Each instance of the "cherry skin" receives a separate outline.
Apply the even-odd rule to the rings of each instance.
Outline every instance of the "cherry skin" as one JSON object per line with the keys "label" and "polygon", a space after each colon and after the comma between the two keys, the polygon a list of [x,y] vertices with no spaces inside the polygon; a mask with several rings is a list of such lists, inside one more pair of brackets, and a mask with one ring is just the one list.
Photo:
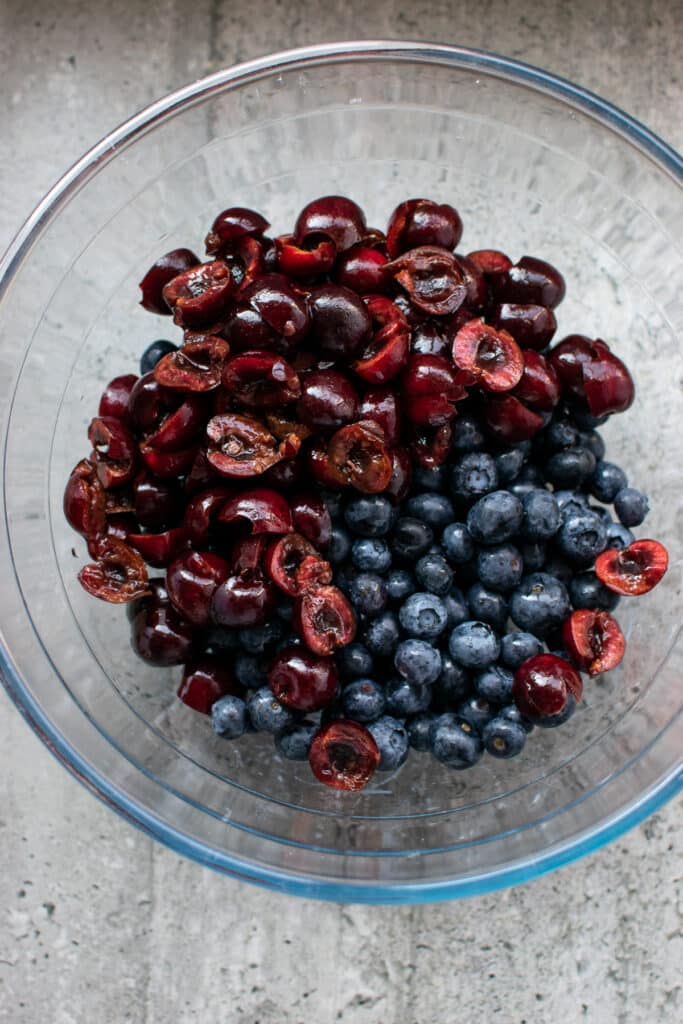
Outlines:
{"label": "cherry skin", "polygon": [[582,695],[582,683],[579,675],[569,662],[552,654],[539,654],[528,659],[515,671],[512,694],[514,701],[522,714],[533,720],[562,713],[570,693],[578,702]]}
{"label": "cherry skin", "polygon": [[614,668],[621,662],[625,652],[625,639],[616,619],[605,610],[577,609],[563,623],[563,637],[564,645],[573,662],[580,670],[588,672],[591,677]]}
{"label": "cherry skin", "polygon": [[170,601],[183,617],[196,626],[207,626],[210,621],[210,611],[212,599],[216,589],[230,574],[230,566],[226,560],[211,552],[191,551],[178,557],[167,567],[166,584]]}
{"label": "cherry skin", "polygon": [[380,754],[374,739],[368,730],[353,721],[337,719],[322,728],[313,739],[309,755],[309,762],[314,775],[321,782],[333,788],[348,791],[356,791],[362,789],[371,779],[380,761]]}
{"label": "cherry skin", "polygon": [[336,696],[338,688],[338,672],[333,659],[314,656],[301,647],[287,647],[278,654],[271,666],[268,675],[269,686],[278,701],[291,710],[307,713],[317,711],[328,705]]}

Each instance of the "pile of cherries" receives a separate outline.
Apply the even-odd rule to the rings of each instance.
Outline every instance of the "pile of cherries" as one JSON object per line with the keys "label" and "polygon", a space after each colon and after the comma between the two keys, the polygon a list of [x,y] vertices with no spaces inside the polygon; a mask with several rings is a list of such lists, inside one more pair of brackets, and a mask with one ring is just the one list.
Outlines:
{"label": "pile of cherries", "polygon": [[498,250],[457,253],[463,226],[454,207],[411,198],[394,209],[386,232],[367,227],[363,211],[347,197],[323,197],[302,209],[292,234],[270,238],[266,220],[253,210],[231,207],[217,216],[206,239],[207,262],[183,248],[161,256],[140,282],[144,309],[171,317],[183,333],[182,345],[154,341],[141,358],[141,374],[112,379],[87,432],[92,452],[72,470],[63,499],[67,520],[86,539],[92,562],[78,573],[83,588],[105,601],[129,604],[134,650],[149,664],[185,666],[178,696],[193,709],[211,715],[215,732],[230,739],[252,731],[270,732],[281,755],[308,760],[317,779],[339,789],[360,789],[376,771],[398,768],[411,746],[458,770],[475,764],[485,749],[497,757],[515,756],[534,725],[553,726],[567,720],[582,695],[581,671],[593,675],[619,664],[625,641],[612,612],[620,596],[646,593],[663,577],[668,561],[663,545],[631,534],[647,513],[647,501],[605,455],[596,426],[630,406],[635,395],[630,372],[604,341],[575,334],[550,347],[565,286],[561,273],[541,259],[524,255],[516,264]]}

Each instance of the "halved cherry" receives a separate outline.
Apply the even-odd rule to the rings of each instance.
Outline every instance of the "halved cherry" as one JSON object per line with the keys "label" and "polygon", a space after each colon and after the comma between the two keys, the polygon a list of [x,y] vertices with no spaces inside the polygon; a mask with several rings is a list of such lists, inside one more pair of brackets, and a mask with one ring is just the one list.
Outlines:
{"label": "halved cherry", "polygon": [[654,539],[639,539],[623,549],[608,549],[598,556],[595,563],[595,572],[601,582],[612,591],[625,596],[636,596],[649,592],[661,581],[668,568],[668,554],[665,547]]}
{"label": "halved cherry", "polygon": [[449,339],[450,321],[460,317],[461,312],[465,314],[465,319],[458,322],[458,327],[453,333],[453,337],[461,325],[472,317],[471,312],[462,307],[449,320],[447,328],[447,321],[437,322],[430,320],[426,320],[412,329],[410,350],[412,354],[450,356],[452,348],[452,338]]}
{"label": "halved cherry", "polygon": [[[287,277],[282,274],[271,273],[263,275],[252,283],[243,293],[242,299],[276,335],[287,340],[291,344],[297,343],[305,337],[310,328],[310,319],[305,297],[301,292],[295,291]],[[246,346],[250,348],[261,348],[257,341]]]}
{"label": "halved cherry", "polygon": [[404,407],[407,417],[416,425],[430,427],[438,427],[450,421],[456,414],[454,403],[466,397],[466,391],[456,380],[456,372],[450,362],[444,356],[412,354],[409,359],[407,366],[401,380],[401,387],[404,398]]}
{"label": "halved cherry", "polygon": [[266,412],[265,421],[272,434],[280,441],[285,441],[293,448],[290,455],[285,454],[285,458],[294,457],[298,451],[298,447],[292,438],[298,439],[299,445],[311,435],[311,429],[303,423],[297,421],[289,411],[279,410],[275,412]]}
{"label": "halved cherry", "polygon": [[191,468],[195,460],[197,452],[197,446],[195,445],[189,448],[171,452],[161,451],[143,442],[139,449],[141,457],[150,473],[162,480],[173,480],[185,475]]}
{"label": "halved cherry", "polygon": [[523,353],[524,367],[521,379],[514,389],[514,395],[531,408],[546,411],[553,409],[560,399],[560,384],[556,373],[552,365],[538,352],[532,349],[524,349]]}
{"label": "halved cherry", "polygon": [[145,442],[153,448],[163,451],[174,451],[187,447],[201,434],[207,419],[207,405],[202,396],[195,394],[188,394],[182,404],[176,409],[168,414],[154,432],[146,437]]}
{"label": "halved cherry", "polygon": [[194,494],[213,486],[219,486],[222,478],[209,461],[206,449],[202,446],[197,451],[193,462],[185,478],[184,489],[187,494]]}
{"label": "halved cherry", "polygon": [[133,490],[129,488],[119,488],[118,490],[108,491],[105,497],[105,508],[107,519],[119,515],[130,515],[134,520],[136,517],[135,510],[134,495]]}
{"label": "halved cherry", "polygon": [[223,370],[222,381],[224,387],[233,400],[244,407],[257,409],[276,408],[294,401],[301,395],[301,385],[297,374],[289,363],[281,356],[272,352],[260,350],[252,350],[234,356],[227,361]]}
{"label": "halved cherry", "polygon": [[350,720],[336,719],[320,729],[313,739],[309,754],[309,762],[312,771],[318,781],[332,788],[348,791],[359,791],[370,781],[380,761],[380,752],[371,733],[361,725]]}
{"label": "halved cherry", "polygon": [[230,269],[226,262],[219,259],[193,267],[169,281],[163,288],[163,298],[173,312],[175,322],[181,326],[191,328],[201,328],[214,323],[225,314],[233,289],[233,283]]}
{"label": "halved cherry", "polygon": [[272,584],[258,571],[254,571],[230,576],[217,587],[213,597],[211,611],[212,619],[216,624],[234,628],[242,628],[261,625],[268,620],[274,611],[277,600],[276,591]]}
{"label": "halved cherry", "polygon": [[161,386],[152,371],[139,378],[133,386],[130,393],[128,409],[131,422],[135,430],[140,433],[147,434],[156,429],[163,417],[178,406],[183,401],[183,397]]}
{"label": "halved cherry", "polygon": [[141,527],[157,532],[162,531],[176,524],[182,513],[181,493],[177,487],[168,482],[161,481],[141,472],[135,479],[132,490],[132,504],[135,515]]}
{"label": "halved cherry", "polygon": [[129,401],[132,390],[138,379],[136,374],[126,374],[115,378],[109,382],[101,396],[98,412],[100,417],[113,417],[127,422],[129,418]]}
{"label": "halved cherry", "polygon": [[268,681],[271,690],[278,701],[291,710],[307,713],[317,711],[329,704],[337,694],[339,679],[337,668],[332,658],[315,657],[300,646],[291,646],[284,649],[275,658],[268,672]]}
{"label": "halved cherry", "polygon": [[223,211],[214,219],[211,229],[206,239],[206,251],[211,255],[217,254],[223,249],[230,250],[235,243],[247,237],[260,238],[268,229],[270,225],[260,213],[247,208],[232,207]]}
{"label": "halved cherry", "polygon": [[265,472],[263,476],[263,482],[277,490],[282,490],[286,491],[301,484],[303,481],[304,471],[303,462],[295,457],[290,459],[284,459],[276,464]]}
{"label": "halved cherry", "polygon": [[625,364],[612,352],[604,341],[597,339],[592,343],[592,359],[582,364],[583,381],[586,399],[591,413],[595,416],[622,412],[629,408],[633,402],[635,392],[633,380]]}
{"label": "halved cherry", "polygon": [[305,537],[298,533],[290,533],[271,544],[266,553],[264,565],[267,574],[282,591],[292,597],[297,597],[314,585],[332,583],[332,574],[329,563],[324,560],[316,549]]}
{"label": "halved cherry", "polygon": [[160,533],[142,533],[131,532],[127,534],[127,542],[141,554],[147,564],[157,568],[165,567],[183,550],[190,546],[190,538],[188,532],[184,527],[176,527]]}
{"label": "halved cherry", "polygon": [[66,519],[75,531],[87,537],[93,537],[104,533],[106,526],[106,498],[104,489],[98,477],[94,463],[84,458],[73,469],[66,484],[63,500],[63,508]]}
{"label": "halved cherry", "polygon": [[129,513],[107,515],[106,535],[122,541],[128,543],[130,536],[134,534],[139,528],[135,517]]}
{"label": "halved cherry", "polygon": [[438,204],[432,200],[418,198],[404,201],[397,206],[390,217],[386,241],[388,254],[393,259],[405,252],[420,247],[437,247],[447,250],[455,250],[462,235],[463,225],[458,212],[449,204]]}
{"label": "halved cherry", "polygon": [[509,270],[513,265],[509,257],[504,253],[498,250],[489,249],[487,250],[479,250],[473,251],[467,254],[467,258],[478,267],[481,272],[486,275],[503,273]]}
{"label": "halved cherry", "polygon": [[592,359],[592,342],[587,336],[575,334],[566,337],[552,348],[548,355],[548,360],[553,367],[561,383],[564,396],[581,401],[585,399],[585,393],[583,371],[583,366]]}
{"label": "halved cherry", "polygon": [[260,474],[284,457],[291,457],[292,441],[288,438],[278,443],[276,437],[258,420],[252,417],[230,413],[214,416],[208,423],[206,432],[208,440],[207,460],[221,475],[231,478],[244,478]]}
{"label": "halved cherry", "polygon": [[591,677],[614,668],[621,662],[625,651],[625,640],[617,620],[608,611],[593,609],[577,609],[563,623],[563,639],[564,645],[574,664],[582,671],[587,671]]}
{"label": "halved cherry", "polygon": [[272,490],[260,488],[243,492],[228,499],[218,514],[217,521],[225,523],[231,523],[243,520],[253,534],[268,533],[286,533],[292,530],[292,520],[290,507],[282,495]]}
{"label": "halved cherry", "polygon": [[550,342],[557,328],[557,320],[552,310],[545,306],[535,304],[503,303],[494,307],[491,319],[494,326],[498,329],[504,329],[514,338],[521,347],[539,350],[544,349]]}
{"label": "halved cherry", "polygon": [[214,390],[220,385],[225,362],[229,353],[229,345],[220,337],[208,335],[200,340],[189,342],[176,351],[169,353],[161,359],[153,371],[155,380],[163,387],[178,391],[203,393]]}
{"label": "halved cherry", "polygon": [[332,268],[336,255],[336,248],[333,241],[327,235],[310,233],[299,245],[293,235],[284,235],[274,239],[278,255],[278,265],[281,272],[289,276],[307,278],[325,274]]}
{"label": "halved cherry", "polygon": [[149,593],[147,570],[141,555],[125,543],[113,537],[101,537],[95,546],[96,561],[83,567],[78,574],[78,579],[85,590],[93,596],[110,603],[124,603],[138,599]]}
{"label": "halved cherry", "polygon": [[298,243],[302,244],[308,236],[323,234],[333,241],[338,252],[343,252],[362,240],[366,230],[365,217],[361,208],[351,200],[342,196],[325,196],[312,201],[304,207],[297,218],[294,235]]}
{"label": "halved cherry", "polygon": [[382,431],[388,445],[392,446],[399,443],[401,435],[401,410],[395,390],[387,386],[377,386],[366,389],[360,408],[360,418],[364,420],[370,420],[378,424]]}
{"label": "halved cherry", "polygon": [[240,538],[233,544],[230,555],[230,564],[234,573],[238,575],[246,575],[262,570],[266,552],[272,541],[270,536],[266,534],[256,534]]}
{"label": "halved cherry", "polygon": [[231,493],[226,487],[217,486],[202,491],[196,494],[188,503],[185,510],[183,524],[189,535],[193,544],[200,547],[208,542],[210,530],[214,519],[218,512],[225,504]]}
{"label": "halved cherry", "polygon": [[565,294],[565,283],[563,277],[555,267],[543,260],[529,256],[523,256],[516,264],[510,267],[503,273],[491,275],[489,282],[495,300],[499,303],[530,303],[542,305],[553,309],[561,302]]}
{"label": "halved cherry", "polygon": [[210,619],[210,610],[212,599],[217,587],[229,576],[231,568],[227,561],[213,552],[190,550],[179,555],[169,564],[166,574],[166,585],[169,599],[180,614],[190,622],[198,626],[207,626]]}
{"label": "halved cherry", "polygon": [[472,374],[485,391],[502,392],[511,390],[521,379],[524,367],[523,355],[515,340],[505,331],[498,331],[482,319],[469,320],[458,332],[453,343],[453,360],[457,367]]}
{"label": "halved cherry", "polygon": [[294,529],[300,533],[315,546],[326,546],[331,539],[332,525],[330,513],[327,504],[320,495],[310,491],[296,493],[290,500],[290,504]]}
{"label": "halved cherry", "polygon": [[486,277],[478,265],[468,257],[461,254],[456,254],[456,259],[461,269],[466,290],[466,303],[472,311],[483,309],[487,302],[488,296],[488,291]]}
{"label": "halved cherry", "polygon": [[364,300],[373,322],[374,333],[361,352],[359,357],[352,365],[356,373],[363,379],[371,383],[382,384],[396,376],[405,365],[410,347],[410,330],[406,318],[397,306],[387,297],[380,295],[365,295]]}
{"label": "halved cherry", "polygon": [[359,412],[359,399],[357,391],[347,375],[336,369],[314,369],[303,375],[301,383],[301,396],[296,409],[297,416],[307,426],[313,430],[334,430],[357,419]]}
{"label": "halved cherry", "polygon": [[227,694],[237,695],[242,692],[225,662],[205,654],[201,659],[186,664],[177,695],[182,702],[199,713],[209,715],[214,703]]}
{"label": "halved cherry", "polygon": [[543,418],[536,412],[530,409],[516,397],[510,394],[488,398],[483,405],[483,415],[490,432],[499,440],[508,444],[515,444],[533,437],[543,425]]}
{"label": "halved cherry", "polygon": [[454,313],[463,303],[467,296],[467,289],[462,270],[453,254],[435,246],[423,246],[406,252],[387,265],[387,270],[407,293],[412,303],[421,310],[432,315],[444,315]]}
{"label": "halved cherry", "polygon": [[451,451],[452,439],[452,428],[450,423],[446,423],[435,428],[422,427],[416,430],[410,442],[409,449],[416,462],[421,466],[427,468],[432,468],[442,465],[447,459]]}
{"label": "halved cherry", "polygon": [[348,250],[338,258],[332,275],[335,282],[361,295],[382,293],[386,291],[391,279],[384,269],[388,261],[386,255],[376,249],[362,243]]}
{"label": "halved cherry", "polygon": [[392,463],[382,431],[373,421],[362,421],[343,427],[334,434],[328,446],[328,456],[332,465],[348,483],[363,493],[379,493],[388,486],[392,473]]}
{"label": "halved cherry", "polygon": [[580,675],[568,661],[553,654],[540,654],[527,659],[515,672],[512,692],[513,700],[522,714],[533,720],[558,714],[563,711],[570,693],[577,702],[581,700],[583,687]]}
{"label": "halved cherry", "polygon": [[170,315],[171,311],[163,296],[163,290],[168,283],[179,275],[196,266],[200,263],[199,259],[190,249],[180,248],[168,253],[158,259],[147,272],[139,284],[142,294],[140,304],[148,311],[162,315]]}
{"label": "halved cherry", "polygon": [[319,442],[308,447],[306,451],[306,466],[315,481],[324,486],[334,489],[346,487],[349,482],[345,473],[334,465],[329,455],[327,446],[323,443]]}
{"label": "halved cherry", "polygon": [[334,650],[347,645],[353,641],[356,631],[356,619],[353,609],[344,594],[335,586],[321,585],[313,585],[297,598],[294,609],[293,625],[309,649],[315,654],[326,656],[332,654]]}
{"label": "halved cherry", "polygon": [[412,461],[407,450],[401,447],[397,447],[390,450],[392,462],[392,474],[390,482],[383,493],[397,503],[403,500],[408,494],[412,478]]}
{"label": "halved cherry", "polygon": [[135,440],[131,432],[122,420],[111,417],[97,417],[91,421],[88,432],[88,437],[92,444],[97,475],[105,490],[122,486],[132,481],[135,471],[137,450]]}
{"label": "halved cherry", "polygon": [[230,268],[236,298],[241,297],[245,290],[258,278],[267,272],[266,260],[267,246],[270,240],[260,239],[246,236],[225,247],[222,257]]}
{"label": "halved cherry", "polygon": [[152,664],[162,666],[170,666],[184,663],[193,656],[197,643],[195,627],[182,618],[170,602],[162,580],[150,580],[150,595],[131,607],[133,627],[132,641],[135,652],[144,660]]}

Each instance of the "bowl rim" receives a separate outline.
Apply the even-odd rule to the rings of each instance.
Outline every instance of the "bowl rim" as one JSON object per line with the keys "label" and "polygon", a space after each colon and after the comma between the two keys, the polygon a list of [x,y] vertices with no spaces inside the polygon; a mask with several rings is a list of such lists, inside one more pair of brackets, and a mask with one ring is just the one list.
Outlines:
{"label": "bowl rim", "polygon": [[[356,61],[415,62],[479,71],[488,76],[512,80],[553,96],[616,131],[646,153],[676,183],[683,186],[683,157],[640,122],[597,95],[543,69],[501,55],[453,45],[395,40],[363,40],[319,44],[273,53],[217,71],[172,92],[135,113],[94,145],[62,175],[26,219],[0,260],[0,299],[50,222],[89,179],[128,145],[170,116],[230,87],[241,86],[278,72]],[[335,901],[374,903],[417,903],[481,894],[535,878],[597,850],[639,823],[683,789],[683,766],[674,766],[666,776],[594,828],[543,853],[505,865],[481,875],[435,882],[360,884],[308,878],[268,868],[216,850],[177,830],[126,796],[79,753],[51,723],[14,668],[9,650],[0,640],[0,679],[23,717],[57,759],[98,798],[126,820],[176,852],[229,875],[281,891]]]}

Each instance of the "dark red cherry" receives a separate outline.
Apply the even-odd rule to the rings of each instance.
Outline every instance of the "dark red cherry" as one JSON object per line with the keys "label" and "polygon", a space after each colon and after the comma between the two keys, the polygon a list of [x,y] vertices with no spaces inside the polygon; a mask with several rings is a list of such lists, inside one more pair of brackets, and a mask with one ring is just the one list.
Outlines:
{"label": "dark red cherry", "polygon": [[189,448],[171,452],[161,451],[148,444],[142,443],[139,450],[145,466],[149,473],[162,480],[177,480],[190,470],[196,458],[197,452],[197,444]]}
{"label": "dark red cherry", "polygon": [[227,487],[217,486],[201,491],[193,496],[186,506],[184,516],[183,525],[187,531],[192,542],[197,547],[203,547],[208,543],[211,528],[218,513],[224,506],[231,493]]}
{"label": "dark red cherry", "polygon": [[314,738],[309,753],[309,761],[311,769],[317,780],[333,788],[348,791],[357,791],[363,788],[371,779],[380,761],[380,752],[370,732],[358,723],[348,720],[336,719],[321,728]]}
{"label": "dark red cherry", "polygon": [[336,255],[336,249],[332,240],[326,235],[313,233],[306,236],[300,246],[293,235],[284,235],[274,239],[278,254],[278,266],[282,273],[295,278],[310,278],[325,274],[332,268]]}
{"label": "dark red cherry", "polygon": [[620,663],[625,653],[625,640],[617,620],[606,611],[593,609],[578,609],[568,616],[563,625],[563,639],[564,645],[574,664],[581,670],[593,676],[612,669]]}
{"label": "dark red cherry", "polygon": [[401,447],[391,448],[392,470],[391,480],[383,493],[396,503],[402,501],[408,494],[412,478],[412,461],[407,450]]}
{"label": "dark red cherry", "polygon": [[147,436],[146,443],[153,448],[163,451],[176,451],[190,446],[199,436],[203,431],[207,418],[207,405],[202,396],[194,394],[188,394],[180,405],[163,419],[155,431]]}
{"label": "dark red cherry", "polygon": [[357,391],[347,376],[338,370],[327,369],[310,371],[303,376],[301,384],[301,397],[297,405],[297,416],[310,428],[321,431],[334,430],[357,419],[359,414],[359,399]]}
{"label": "dark red cherry", "polygon": [[228,523],[243,521],[253,534],[266,533],[285,533],[292,530],[292,519],[289,505],[282,495],[270,489],[259,488],[242,492],[228,499],[218,514],[217,518],[219,522]]}
{"label": "dark red cherry", "polygon": [[456,249],[462,235],[463,226],[458,212],[449,204],[438,204],[428,199],[411,199],[403,202],[394,210],[390,218],[387,233],[387,249],[391,260],[409,250],[424,246],[437,246],[447,250]]}
{"label": "dark red cherry", "polygon": [[275,588],[257,570],[229,577],[217,587],[213,597],[211,614],[214,622],[219,625],[235,628],[242,628],[261,625],[273,614],[277,600]]}
{"label": "dark red cherry", "polygon": [[342,592],[336,586],[314,585],[307,589],[296,601],[294,609],[293,625],[308,647],[314,654],[325,656],[332,654],[334,650],[347,645],[353,641],[356,631],[356,619],[352,607]]}
{"label": "dark red cherry", "polygon": [[[443,324],[438,324],[432,321],[427,320],[412,329],[411,350],[412,354],[446,356],[450,358],[452,347],[452,339],[448,337]],[[468,320],[470,315],[468,311]]]}
{"label": "dark red cherry", "polygon": [[326,444],[319,442],[307,447],[305,455],[307,470],[316,482],[331,489],[338,489],[347,486],[349,481],[346,474],[332,462]]}
{"label": "dark red cherry", "polygon": [[366,295],[364,300],[373,322],[373,334],[360,353],[360,358],[353,363],[353,368],[358,375],[369,383],[382,384],[396,376],[405,365],[410,350],[410,331],[406,318],[397,306],[387,297],[380,295]]}
{"label": "dark red cherry", "polygon": [[181,248],[172,251],[159,258],[152,266],[141,281],[139,286],[142,293],[140,304],[148,311],[162,315],[169,315],[171,311],[163,296],[163,290],[168,283],[179,275],[196,266],[200,263],[198,257],[188,249]]}
{"label": "dark red cherry", "polygon": [[155,380],[163,387],[178,391],[203,393],[215,390],[220,385],[224,365],[229,353],[229,345],[221,338],[214,335],[206,335],[202,339],[185,343],[182,348],[168,354],[162,358],[153,371]]}
{"label": "dark red cherry", "polygon": [[302,462],[295,458],[290,459],[284,459],[267,470],[263,476],[263,482],[269,486],[277,490],[288,490],[301,484],[303,480],[304,471]]}
{"label": "dark red cherry", "polygon": [[283,344],[296,345],[305,338],[310,328],[310,319],[305,297],[294,289],[286,276],[278,273],[269,273],[261,276],[250,284],[241,294],[241,302],[235,313],[229,316],[224,333],[229,342],[240,350],[270,348]]}
{"label": "dark red cherry", "polygon": [[533,437],[543,425],[544,421],[540,415],[529,408],[513,395],[502,395],[487,398],[483,405],[483,415],[490,433],[497,439],[506,444],[515,444]]}
{"label": "dark red cherry", "polygon": [[98,413],[102,417],[113,417],[128,423],[129,417],[129,403],[130,395],[138,377],[133,374],[127,374],[115,378],[109,382],[101,396]]}
{"label": "dark red cherry", "polygon": [[65,517],[74,530],[86,537],[94,537],[104,533],[106,526],[106,503],[105,492],[99,479],[94,464],[85,458],[75,466],[70,475],[65,488],[63,506]]}
{"label": "dark red cherry", "polygon": [[341,428],[331,438],[328,448],[328,456],[331,464],[347,483],[364,493],[379,493],[388,486],[392,473],[392,464],[384,436],[375,422],[369,421],[360,421]]}
{"label": "dark red cherry", "polygon": [[135,472],[137,449],[134,437],[123,421],[112,417],[98,417],[91,421],[88,432],[88,437],[93,447],[93,454],[97,475],[102,485],[106,490],[123,486],[132,480]]}
{"label": "dark red cherry", "polygon": [[163,418],[183,401],[183,396],[172,392],[161,386],[155,378],[154,371],[144,375],[138,379],[131,390],[129,400],[129,416],[134,429],[140,434],[147,434],[155,430]]}
{"label": "dark red cherry", "polygon": [[141,556],[127,544],[112,536],[103,536],[96,540],[90,539],[89,548],[96,561],[83,567],[78,574],[78,579],[83,588],[91,595],[110,603],[123,603],[133,601],[149,593],[147,569]]}
{"label": "dark red cherry", "polygon": [[338,196],[325,196],[317,199],[306,205],[297,218],[294,234],[298,244],[303,243],[309,235],[326,235],[333,241],[337,251],[341,253],[362,240],[365,230],[365,217],[360,207],[349,198]]}
{"label": "dark red cherry", "polygon": [[496,329],[507,331],[521,347],[542,350],[549,344],[557,328],[557,322],[553,310],[541,305],[529,304],[503,303],[494,307],[492,314],[492,322]]}
{"label": "dark red cherry", "polygon": [[424,427],[416,428],[410,441],[409,449],[415,461],[422,467],[431,468],[444,464],[450,454],[452,443],[452,428],[449,422],[435,428]]}
{"label": "dark red cherry", "polygon": [[235,243],[247,237],[260,238],[268,229],[270,225],[260,213],[247,208],[231,207],[221,212],[215,219],[206,240],[206,250],[210,255],[214,255],[224,250],[230,250]]}
{"label": "dark red cherry", "polygon": [[505,331],[499,331],[485,323],[483,319],[469,320],[458,332],[453,343],[453,360],[457,367],[470,373],[485,390],[495,392],[508,391],[520,382],[524,367],[524,360],[520,348],[511,336]]}
{"label": "dark red cherry", "polygon": [[175,527],[163,532],[157,533],[139,533],[134,531],[127,533],[126,542],[142,555],[146,563],[156,568],[165,568],[182,551],[190,547],[190,539],[187,530],[183,527]]}
{"label": "dark red cherry", "polygon": [[654,539],[639,539],[623,549],[609,549],[598,555],[595,564],[595,572],[601,582],[612,591],[625,596],[637,596],[648,592],[661,581],[668,568],[668,554],[665,547]]}
{"label": "dark red cherry", "polygon": [[133,502],[135,515],[139,523],[143,528],[154,531],[163,531],[174,524],[181,512],[181,505],[180,492],[173,484],[149,477],[141,473],[136,479],[133,485]]}
{"label": "dark red cherry", "polygon": [[256,570],[261,571],[263,567],[266,552],[272,541],[272,537],[267,534],[256,534],[242,537],[235,542],[232,547],[229,560],[233,573],[240,575],[248,575]]}
{"label": "dark red cherry", "polygon": [[389,446],[393,446],[399,443],[401,435],[401,410],[396,392],[390,386],[377,386],[366,389],[360,408],[360,418],[364,420],[371,420],[379,425]]}
{"label": "dark red cherry", "polygon": [[181,326],[194,329],[207,327],[219,321],[226,311],[233,291],[233,283],[230,268],[224,260],[215,260],[197,266],[185,271],[167,283],[163,289],[163,298],[173,312],[175,322]]}
{"label": "dark red cherry", "polygon": [[478,265],[468,257],[461,254],[456,254],[456,259],[461,269],[466,289],[466,303],[472,311],[483,309],[487,302],[488,296],[488,289],[485,275]]}
{"label": "dark red cherry", "polygon": [[359,244],[346,251],[338,258],[333,271],[333,278],[336,283],[355,292],[360,295],[384,293],[387,289],[391,280],[384,270],[388,258],[378,250],[363,244]]}
{"label": "dark red cherry", "polygon": [[144,660],[154,665],[167,666],[182,664],[192,657],[196,646],[196,635],[194,627],[186,620],[182,618],[170,602],[162,580],[150,580],[151,594],[132,607],[133,615],[132,645],[136,653]]}
{"label": "dark red cherry", "polygon": [[407,251],[387,265],[387,270],[407,293],[411,301],[417,308],[430,315],[445,315],[454,313],[463,303],[467,296],[467,289],[462,270],[453,254],[443,249],[432,246],[424,246]]}
{"label": "dark red cherry", "polygon": [[468,260],[475,264],[484,275],[497,274],[503,273],[509,270],[513,265],[509,257],[503,252],[496,250],[476,250],[467,254]]}
{"label": "dark red cherry", "polygon": [[[106,535],[122,541],[129,544],[129,539],[139,528],[135,518],[131,513],[115,514],[107,515]],[[135,547],[131,540],[131,546]]]}
{"label": "dark red cherry", "polygon": [[190,551],[175,558],[168,567],[166,575],[166,585],[169,599],[181,615],[194,625],[205,626],[209,625],[211,602],[216,589],[230,574],[230,566],[223,558],[211,552]]}
{"label": "dark red cherry", "polygon": [[515,672],[512,691],[513,699],[522,714],[533,720],[560,714],[564,709],[570,693],[578,703],[582,695],[582,684],[580,676],[569,662],[552,654],[540,654],[527,659]]}
{"label": "dark red cherry", "polygon": [[582,365],[583,379],[585,394],[590,412],[596,417],[625,411],[633,403],[635,392],[633,380],[625,364],[612,352],[604,341],[597,339],[592,343],[592,358]]}
{"label": "dark red cherry", "polygon": [[266,573],[283,592],[293,597],[297,597],[314,585],[332,583],[332,574],[329,563],[324,560],[316,549],[305,537],[298,533],[290,533],[271,543],[266,553],[264,563]]}
{"label": "dark red cherry", "polygon": [[261,350],[252,350],[237,355],[228,360],[224,368],[222,380],[224,387],[234,401],[246,408],[253,409],[277,408],[296,400],[302,392],[298,375],[293,368],[281,355]]}
{"label": "dark red cherry", "polygon": [[291,457],[298,448],[296,441],[285,440],[279,443],[270,431],[256,418],[231,413],[214,416],[208,423],[206,432],[208,441],[207,459],[213,468],[223,476],[238,479],[258,475],[285,457]]}
{"label": "dark red cherry", "polygon": [[291,710],[307,713],[317,711],[329,704],[337,694],[339,680],[336,666],[332,658],[316,657],[300,647],[286,647],[277,655],[268,672],[268,681],[271,690],[278,701]]}
{"label": "dark red cherry", "polygon": [[190,468],[185,478],[184,487],[186,494],[192,495],[212,486],[220,486],[222,478],[209,462],[207,452],[204,447],[200,447]]}
{"label": "dark red cherry", "polygon": [[325,547],[331,539],[332,525],[329,509],[322,497],[312,491],[300,491],[291,498],[290,503],[292,518],[294,529],[300,533],[316,547]]}
{"label": "dark red cherry", "polygon": [[505,303],[538,304],[554,309],[562,300],[565,294],[565,283],[563,277],[554,266],[536,257],[524,256],[504,273],[492,275],[489,279],[489,286],[497,303]]}
{"label": "dark red cherry", "polygon": [[401,379],[401,388],[404,399],[403,407],[408,418],[420,427],[438,427],[450,421],[456,414],[454,403],[466,397],[465,389],[456,381],[456,372],[449,360],[442,356],[412,354],[409,359],[407,367]]}
{"label": "dark red cherry", "polygon": [[585,401],[585,392],[583,370],[583,366],[592,359],[592,342],[588,337],[577,334],[566,337],[552,348],[548,355],[548,360],[559,378],[564,396],[570,398],[581,401]]}
{"label": "dark red cherry", "polygon": [[372,335],[372,320],[362,299],[352,291],[339,285],[328,284],[317,287],[311,292],[310,303],[312,327],[318,347],[331,358],[347,360],[356,357]]}
{"label": "dark red cherry", "polygon": [[186,664],[181,683],[177,692],[179,699],[189,707],[200,713],[209,715],[213,704],[226,694],[239,695],[242,691],[236,683],[231,671],[224,661],[220,661],[215,657],[205,655],[199,659]]}
{"label": "dark red cherry", "polygon": [[560,384],[554,369],[539,352],[532,349],[523,350],[524,367],[521,379],[512,393],[526,405],[534,409],[542,411],[551,411],[558,402],[560,397]]}

